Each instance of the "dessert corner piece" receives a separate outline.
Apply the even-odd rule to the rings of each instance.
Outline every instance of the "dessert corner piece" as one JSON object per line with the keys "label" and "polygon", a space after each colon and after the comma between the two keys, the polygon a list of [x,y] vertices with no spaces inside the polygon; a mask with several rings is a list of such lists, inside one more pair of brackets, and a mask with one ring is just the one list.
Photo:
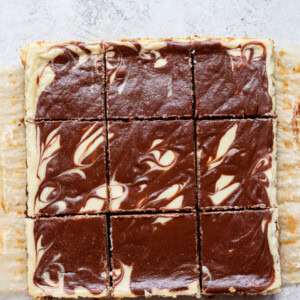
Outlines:
{"label": "dessert corner piece", "polygon": [[198,121],[197,125],[198,153],[198,173],[199,207],[204,210],[211,209],[246,208],[255,208],[276,207],[276,145],[275,141],[276,129],[276,120],[270,119],[246,119],[244,120],[208,120]]}
{"label": "dessert corner piece", "polygon": [[277,221],[278,213],[278,209],[270,209],[266,210],[259,210],[231,212],[221,212],[201,213],[200,218],[201,247],[202,283],[203,293],[209,295],[242,293],[253,294],[263,294],[279,292],[281,284],[279,256],[278,251]]}
{"label": "dessert corner piece", "polygon": [[275,105],[275,90],[273,80],[274,67],[273,56],[273,41],[266,39],[221,39],[197,38],[193,39],[194,49],[194,61],[196,108],[196,115],[201,117],[210,116],[267,116],[274,115]]}
{"label": "dessert corner piece", "polygon": [[68,298],[87,297],[101,298],[109,296],[109,283],[107,245],[106,220],[105,216],[90,217],[84,216],[78,216],[75,217],[26,219],[26,229],[28,260],[28,285],[29,295],[35,298],[39,298],[47,296]]}
{"label": "dessert corner piece", "polygon": [[194,151],[194,132],[192,120],[137,120],[129,122],[113,121],[109,122],[108,128],[109,144],[110,186],[110,211],[150,211],[191,210],[195,210],[195,177],[194,170],[195,166]]}
{"label": "dessert corner piece", "polygon": [[70,119],[104,119],[104,59],[103,42],[96,42],[42,43],[38,43],[30,45],[23,49],[21,57],[25,68],[25,96],[26,120],[47,120]]}
{"label": "dessert corner piece", "polygon": [[29,123],[26,124],[27,154],[28,214],[30,216],[66,214],[95,213],[107,210],[107,205],[106,167],[105,150],[105,129],[103,121],[89,122],[69,121],[65,122],[53,121],[43,121],[45,122]]}
{"label": "dessert corner piece", "polygon": [[136,40],[110,41],[106,42],[107,104],[109,118],[132,118],[137,117],[149,118],[158,117],[162,118],[173,117],[192,116],[192,93],[191,52],[191,41],[188,39],[161,39],[157,40],[143,39]]}
{"label": "dessert corner piece", "polygon": [[196,296],[200,295],[198,261],[197,238],[197,229],[196,214],[165,214],[163,215],[145,215],[115,216],[111,217],[112,261],[112,296],[119,298],[125,297],[150,296],[158,295],[161,296],[168,296],[187,295]]}

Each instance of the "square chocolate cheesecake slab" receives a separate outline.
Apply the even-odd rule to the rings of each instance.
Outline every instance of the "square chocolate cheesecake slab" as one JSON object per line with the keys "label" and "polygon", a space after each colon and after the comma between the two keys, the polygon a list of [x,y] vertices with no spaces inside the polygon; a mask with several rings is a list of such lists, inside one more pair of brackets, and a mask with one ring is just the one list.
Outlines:
{"label": "square chocolate cheesecake slab", "polygon": [[195,178],[194,169],[195,165],[194,152],[194,133],[192,120],[155,120],[151,121],[147,120],[141,121],[135,121],[126,122],[120,121],[111,121],[108,126],[109,146],[110,184],[110,211],[157,211],[190,210],[195,209]]}
{"label": "square chocolate cheesecake slab", "polygon": [[201,117],[210,116],[260,116],[273,115],[275,107],[275,90],[273,82],[274,65],[273,58],[273,41],[266,39],[224,39],[200,38],[196,37],[193,41],[194,53],[194,74],[195,80],[196,110],[196,115]]}
{"label": "square chocolate cheesecake slab", "polygon": [[68,121],[66,122],[44,121],[46,122],[27,123],[26,127],[27,151],[27,161],[28,167],[27,172],[28,194],[28,216],[49,215],[91,213],[96,213],[106,210],[107,194],[106,177],[105,128],[103,121],[91,122]]}
{"label": "square chocolate cheesecake slab", "polygon": [[130,40],[110,41],[106,42],[107,105],[109,118],[151,118],[155,117],[164,118],[169,117],[192,116],[192,84],[191,61],[191,41],[188,39],[161,39],[157,40],[147,39],[138,39],[134,40]]}
{"label": "square chocolate cheesecake slab", "polygon": [[112,271],[113,277],[112,296],[118,298],[125,297],[152,296],[156,295],[163,296],[191,295],[195,296],[200,294],[199,281],[197,239],[197,229],[196,214],[165,214],[161,215],[143,215],[115,216],[111,217],[112,262]]}
{"label": "square chocolate cheesecake slab", "polygon": [[262,208],[276,206],[276,145],[275,141],[276,131],[276,120],[270,119],[245,119],[243,120],[208,120],[198,121],[197,125],[198,153],[198,174],[199,208],[204,209],[251,208],[259,207]]}
{"label": "square chocolate cheesecake slab", "polygon": [[47,120],[70,119],[104,119],[104,51],[103,42],[94,42],[46,43],[38,43],[27,46],[22,52],[22,60],[25,67],[25,96],[26,120]]}
{"label": "square chocolate cheesecake slab", "polygon": [[242,293],[253,294],[262,294],[279,292],[281,284],[278,248],[277,225],[278,212],[276,208],[268,210],[253,210],[233,212],[223,212],[201,213],[200,218],[201,246],[202,284],[203,293],[208,295]]}
{"label": "square chocolate cheesecake slab", "polygon": [[29,295],[35,298],[39,298],[47,296],[68,298],[87,297],[99,298],[109,296],[109,287],[108,254],[107,240],[106,217],[102,216],[79,216],[73,217],[26,219],[26,228],[28,263],[28,285]]}

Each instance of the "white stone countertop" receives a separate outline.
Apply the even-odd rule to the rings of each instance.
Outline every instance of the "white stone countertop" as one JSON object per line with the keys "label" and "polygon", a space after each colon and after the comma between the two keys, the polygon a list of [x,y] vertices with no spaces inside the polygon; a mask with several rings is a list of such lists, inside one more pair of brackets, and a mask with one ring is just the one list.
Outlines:
{"label": "white stone countertop", "polygon": [[300,0],[294,0],[144,0],[39,0],[1,0],[0,11],[0,64],[5,65],[19,63],[19,50],[28,43],[40,41],[90,40],[122,38],[151,37],[180,37],[196,35],[218,37],[262,37],[274,39],[276,46],[300,45]]}
{"label": "white stone countertop", "polygon": [[[300,0],[118,0],[0,0],[0,65],[11,65],[20,64],[20,50],[28,43],[43,41],[93,40],[104,39],[147,37],[182,37],[195,35],[217,37],[261,37],[274,39],[276,46],[285,46],[300,45]],[[284,287],[279,295],[238,297],[214,297],[210,299],[223,300],[251,299],[256,300],[293,300],[300,299],[300,287],[290,286],[292,287]],[[31,299],[23,295],[0,295],[0,300],[12,300]]]}

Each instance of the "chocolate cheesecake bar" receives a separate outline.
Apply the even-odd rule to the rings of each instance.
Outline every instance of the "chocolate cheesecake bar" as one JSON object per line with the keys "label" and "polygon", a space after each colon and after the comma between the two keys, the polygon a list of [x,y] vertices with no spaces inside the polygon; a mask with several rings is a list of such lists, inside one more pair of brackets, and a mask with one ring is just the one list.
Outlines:
{"label": "chocolate cheesecake bar", "polygon": [[273,55],[273,41],[266,39],[223,39],[201,38],[196,37],[193,41],[194,55],[194,70],[195,84],[196,106],[196,115],[200,117],[211,116],[269,116],[274,115],[275,105],[275,90],[273,82],[274,65],[272,57]]}
{"label": "chocolate cheesecake bar", "polygon": [[262,294],[278,292],[281,284],[277,232],[277,221],[278,213],[277,209],[271,209],[269,210],[260,210],[231,212],[221,212],[201,213],[200,218],[201,246],[202,284],[203,293],[208,295],[241,293],[254,294]]}
{"label": "chocolate cheesecake bar", "polygon": [[145,211],[190,210],[195,209],[194,138],[193,120],[155,120],[151,121],[145,120],[143,121],[135,121],[125,122],[119,121],[109,122],[108,128],[109,144],[110,188],[110,211]]}
{"label": "chocolate cheesecake bar", "polygon": [[28,262],[28,281],[29,293],[33,298],[52,297],[74,298],[83,297],[109,297],[122,298],[160,296],[168,297],[231,294],[262,294],[278,292],[281,286],[277,231],[276,170],[276,128],[273,50],[273,41],[265,39],[217,39],[196,37],[192,39],[141,39],[106,41],[57,43],[37,43],[26,47],[21,54],[25,68],[25,88],[27,160],[27,188],[28,194],[26,227]]}
{"label": "chocolate cheesecake bar", "polygon": [[190,39],[162,39],[158,40],[144,39],[137,39],[134,40],[107,41],[105,44],[106,50],[106,64],[107,104],[108,118],[152,118],[157,117],[162,118],[173,117],[192,116],[192,83],[191,60],[191,43]]}
{"label": "chocolate cheesecake bar", "polygon": [[149,215],[111,216],[112,265],[112,296],[119,298],[125,297],[150,296],[158,295],[163,296],[191,295],[195,296],[200,294],[198,262],[197,240],[196,227],[196,214],[166,214],[162,215]]}
{"label": "chocolate cheesecake bar", "polygon": [[276,198],[276,158],[275,130],[276,120],[270,119],[245,119],[243,120],[206,120],[198,121],[197,125],[198,137],[198,174],[199,208],[204,209],[253,208],[258,208],[273,207],[277,205]]}
{"label": "chocolate cheesecake bar", "polygon": [[108,252],[107,245],[106,216],[78,216],[74,217],[26,219],[27,254],[28,252],[28,286],[29,294],[35,298],[39,298],[47,296],[68,298],[87,297],[99,298],[109,296]]}
{"label": "chocolate cheesecake bar", "polygon": [[28,210],[28,216],[69,214],[94,213],[105,211],[107,206],[106,168],[105,153],[105,129],[103,121],[91,122],[67,121],[69,122],[47,122],[27,123],[26,129],[27,149],[27,158]]}
{"label": "chocolate cheesecake bar", "polygon": [[23,49],[21,58],[25,67],[25,96],[26,120],[49,120],[72,119],[104,119],[104,51],[103,42],[95,42],[45,43],[43,42],[30,45]]}

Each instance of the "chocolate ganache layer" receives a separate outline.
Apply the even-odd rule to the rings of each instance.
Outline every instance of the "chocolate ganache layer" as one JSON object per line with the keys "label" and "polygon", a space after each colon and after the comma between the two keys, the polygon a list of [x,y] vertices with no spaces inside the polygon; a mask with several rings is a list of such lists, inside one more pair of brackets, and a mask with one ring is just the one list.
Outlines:
{"label": "chocolate ganache layer", "polygon": [[214,120],[198,121],[198,140],[199,186],[199,207],[206,209],[236,207],[242,208],[251,207],[269,207],[276,204],[275,171],[274,137],[273,128],[275,120],[269,119],[246,119],[244,120]]}
{"label": "chocolate ganache layer", "polygon": [[72,214],[103,211],[106,209],[107,191],[106,182],[105,147],[105,135],[104,122],[87,122],[70,121],[66,122],[42,122],[31,124],[27,124],[28,166],[28,216],[41,215]]}
{"label": "chocolate ganache layer", "polygon": [[[271,240],[276,241],[277,237],[273,229],[276,225],[272,221],[272,211],[268,210],[254,210],[252,211],[225,212],[201,213],[200,218],[201,242],[202,285],[204,293],[210,295],[229,293],[248,293],[257,294],[267,292],[275,282],[275,262],[272,253],[273,251],[277,253],[277,242],[273,244]],[[276,245],[275,249],[271,247]]]}
{"label": "chocolate ganache layer", "polygon": [[191,51],[191,42],[187,39],[169,40],[147,40],[117,41],[106,43],[107,92],[108,118],[133,117],[165,117],[192,116],[192,79],[190,55]]}
{"label": "chocolate ganache layer", "polygon": [[110,171],[110,211],[133,210],[168,210],[191,209],[195,208],[194,140],[193,121],[189,120],[148,121],[113,122],[109,122],[109,149]]}
{"label": "chocolate ganache layer", "polygon": [[41,71],[36,79],[36,83],[38,87],[44,81],[50,80],[48,85],[45,86],[36,101],[36,109],[35,120],[50,119],[104,119],[104,93],[103,89],[104,79],[103,46],[99,43],[97,52],[93,53],[84,43],[73,43],[59,46],[54,46],[48,50],[48,54],[53,52],[54,57],[50,57],[48,62]]}
{"label": "chocolate ganache layer", "polygon": [[231,45],[225,46],[220,41],[214,40],[196,40],[194,42],[194,55],[195,65],[194,69],[196,102],[196,116],[242,116],[249,115],[254,116],[271,115],[273,110],[272,97],[270,94],[272,82],[271,75],[266,72],[274,66],[267,59],[266,45],[263,42],[255,41],[244,42],[234,47]]}
{"label": "chocolate ganache layer", "polygon": [[113,279],[112,296],[117,297],[126,297],[159,295],[167,296],[184,295],[198,295],[200,291],[199,284],[198,257],[197,251],[196,214],[166,214],[162,215],[114,216],[111,218],[112,238],[112,263]]}
{"label": "chocolate ganache layer", "polygon": [[35,220],[28,220],[32,224],[27,224],[28,244],[29,266],[29,293],[33,296],[55,296],[59,297],[66,296],[89,296],[100,297],[107,296],[109,292],[108,257],[106,225],[106,216],[88,217],[79,217],[49,218],[42,218]]}

